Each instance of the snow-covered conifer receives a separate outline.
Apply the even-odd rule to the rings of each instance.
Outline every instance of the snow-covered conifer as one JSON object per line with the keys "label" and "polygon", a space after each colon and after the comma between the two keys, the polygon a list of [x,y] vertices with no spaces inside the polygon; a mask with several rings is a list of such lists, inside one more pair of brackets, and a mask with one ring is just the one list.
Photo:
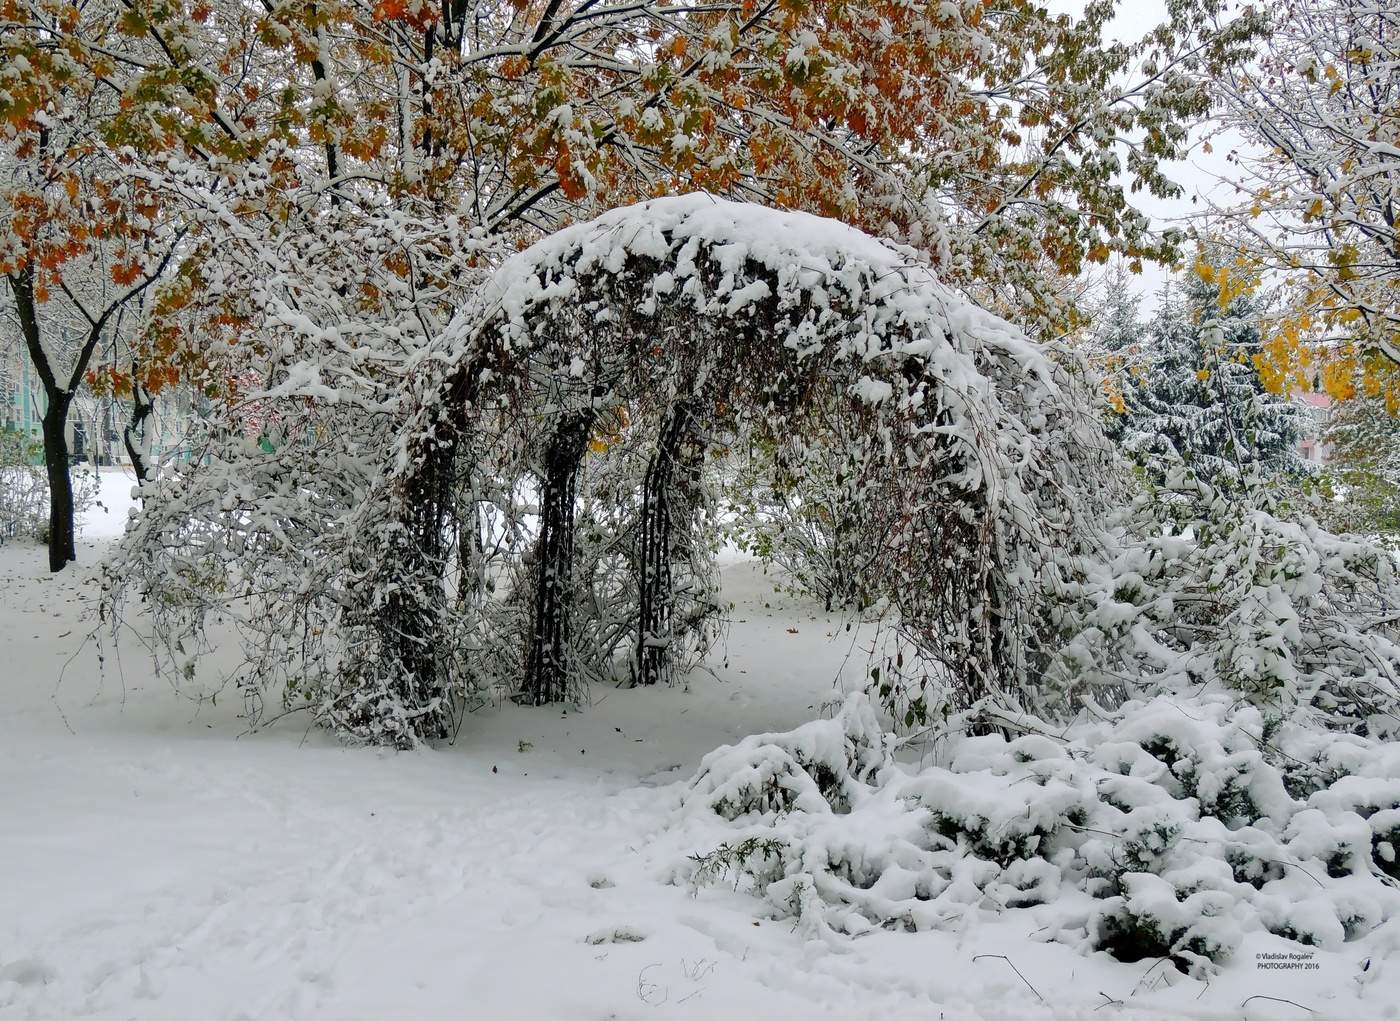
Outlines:
{"label": "snow-covered conifer", "polygon": [[1304,427],[1305,410],[1289,400],[1266,391],[1251,360],[1259,351],[1260,338],[1254,302],[1246,295],[1228,295],[1223,303],[1219,285],[1194,273],[1186,276],[1175,293],[1167,293],[1147,327],[1141,360],[1127,372],[1122,387],[1123,413],[1110,421],[1110,432],[1159,482],[1178,460],[1211,486],[1221,490],[1236,490],[1257,470],[1273,473],[1295,472],[1303,468],[1295,447]]}
{"label": "snow-covered conifer", "polygon": [[1104,294],[1094,317],[1092,339],[1095,350],[1102,353],[1123,356],[1137,348],[1143,343],[1145,328],[1141,316],[1141,298],[1133,289],[1131,276],[1120,263],[1104,281]]}

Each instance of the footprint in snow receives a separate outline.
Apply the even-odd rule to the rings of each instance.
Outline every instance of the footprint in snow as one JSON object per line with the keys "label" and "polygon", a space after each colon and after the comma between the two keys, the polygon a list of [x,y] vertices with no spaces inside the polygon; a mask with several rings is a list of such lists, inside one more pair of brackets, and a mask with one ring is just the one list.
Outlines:
{"label": "footprint in snow", "polygon": [[612,889],[615,885],[613,881],[605,875],[599,874],[595,874],[589,878],[588,882],[590,887],[594,889]]}
{"label": "footprint in snow", "polygon": [[22,985],[44,985],[58,978],[56,970],[46,962],[36,958],[22,958],[0,967],[0,982],[12,982]]}

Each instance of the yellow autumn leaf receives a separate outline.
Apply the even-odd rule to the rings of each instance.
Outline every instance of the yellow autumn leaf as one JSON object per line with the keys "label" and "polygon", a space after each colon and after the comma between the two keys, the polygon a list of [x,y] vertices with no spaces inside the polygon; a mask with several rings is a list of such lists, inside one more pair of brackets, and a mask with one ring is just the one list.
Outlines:
{"label": "yellow autumn leaf", "polygon": [[1357,393],[1353,380],[1353,362],[1346,358],[1340,358],[1330,362],[1323,368],[1322,383],[1324,391],[1336,400],[1342,401],[1351,399]]}

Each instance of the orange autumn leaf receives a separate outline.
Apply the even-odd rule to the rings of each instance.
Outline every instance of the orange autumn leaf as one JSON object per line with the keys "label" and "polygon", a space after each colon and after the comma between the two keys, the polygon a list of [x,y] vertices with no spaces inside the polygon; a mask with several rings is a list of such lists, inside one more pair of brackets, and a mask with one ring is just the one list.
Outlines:
{"label": "orange autumn leaf", "polygon": [[112,280],[120,286],[129,286],[135,283],[141,274],[140,262],[134,259],[129,261],[115,261],[111,267],[110,272]]}
{"label": "orange autumn leaf", "polygon": [[582,179],[575,173],[570,151],[567,144],[561,144],[559,151],[554,163],[554,169],[564,195],[571,200],[579,199],[585,195],[587,190]]}

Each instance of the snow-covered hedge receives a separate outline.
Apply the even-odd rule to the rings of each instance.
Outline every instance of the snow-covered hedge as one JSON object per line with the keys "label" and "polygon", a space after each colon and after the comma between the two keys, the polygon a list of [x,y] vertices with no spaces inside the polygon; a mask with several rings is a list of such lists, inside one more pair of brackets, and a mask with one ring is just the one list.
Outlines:
{"label": "snow-covered hedge", "polygon": [[948,925],[970,913],[1027,910],[1043,936],[1128,961],[1168,957],[1184,968],[1202,973],[1230,956],[1248,930],[1262,930],[1325,950],[1364,936],[1400,913],[1400,743],[1326,733],[1268,719],[1258,708],[1218,697],[1128,703],[1114,720],[1075,724],[1062,734],[1026,719],[1020,736],[947,736],[938,742],[937,764],[918,769],[902,763],[866,695],[852,695],[834,718],[812,722],[787,733],[755,735],[707,755],[686,794],[685,813],[709,847],[681,866],[677,879],[697,883],[732,879],[827,940],[881,926],[921,930]]}
{"label": "snow-covered hedge", "polygon": [[1048,673],[1082,698],[1104,691],[1109,700],[1202,690],[1229,691],[1280,715],[1305,710],[1315,723],[1336,729],[1384,735],[1400,733],[1400,584],[1391,552],[1361,537],[1333,535],[1311,518],[1279,507],[1266,488],[1228,499],[1192,477],[1180,473],[1167,486],[1150,486],[1119,514],[1102,557],[1088,563],[1080,580],[1064,589],[1059,626],[1067,641]]}

